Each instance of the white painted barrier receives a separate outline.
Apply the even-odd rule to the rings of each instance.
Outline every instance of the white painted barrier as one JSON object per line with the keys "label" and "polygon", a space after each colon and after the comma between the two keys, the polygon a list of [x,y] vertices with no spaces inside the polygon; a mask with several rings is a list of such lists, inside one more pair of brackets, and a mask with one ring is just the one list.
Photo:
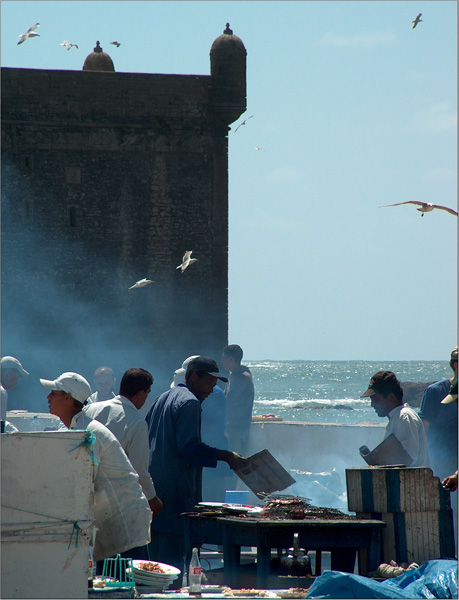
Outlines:
{"label": "white painted barrier", "polygon": [[93,485],[90,453],[81,445],[85,443],[86,433],[81,431],[54,431],[49,432],[1,434],[1,492],[2,514],[1,539],[1,598],[87,598],[88,580],[89,542],[93,526]]}

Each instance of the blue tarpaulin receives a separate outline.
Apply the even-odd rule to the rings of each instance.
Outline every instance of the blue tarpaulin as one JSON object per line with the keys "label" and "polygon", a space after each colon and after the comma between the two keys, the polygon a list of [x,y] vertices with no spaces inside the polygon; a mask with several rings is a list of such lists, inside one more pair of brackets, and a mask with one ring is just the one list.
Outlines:
{"label": "blue tarpaulin", "polygon": [[457,560],[444,559],[427,561],[417,569],[408,571],[398,577],[381,582],[365,577],[353,574],[334,571],[327,571],[315,580],[308,591],[307,598],[328,599],[371,599],[375,598],[426,599],[446,599],[458,597],[458,564]]}

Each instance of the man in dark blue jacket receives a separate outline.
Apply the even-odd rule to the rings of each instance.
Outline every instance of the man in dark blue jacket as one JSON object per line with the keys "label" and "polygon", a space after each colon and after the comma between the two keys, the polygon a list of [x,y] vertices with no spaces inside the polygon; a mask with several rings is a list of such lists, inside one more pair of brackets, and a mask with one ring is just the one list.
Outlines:
{"label": "man in dark blue jacket", "polygon": [[228,381],[219,371],[218,365],[212,358],[200,356],[189,362],[186,373],[185,384],[180,384],[165,392],[156,399],[146,417],[149,430],[150,456],[149,469],[157,491],[164,503],[162,513],[154,518],[152,524],[152,538],[149,550],[151,559],[175,566],[182,570],[185,551],[184,542],[183,523],[180,517],[181,513],[193,511],[194,506],[201,501],[203,467],[216,467],[218,461],[225,461],[231,469],[241,469],[245,464],[245,459],[235,452],[214,448],[203,443],[201,439],[201,404],[212,392],[217,380]]}

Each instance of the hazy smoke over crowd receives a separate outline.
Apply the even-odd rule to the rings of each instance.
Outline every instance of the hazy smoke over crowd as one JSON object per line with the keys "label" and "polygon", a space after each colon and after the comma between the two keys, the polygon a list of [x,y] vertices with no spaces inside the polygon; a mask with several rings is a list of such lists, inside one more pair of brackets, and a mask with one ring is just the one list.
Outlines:
{"label": "hazy smoke over crowd", "polygon": [[[150,370],[155,380],[151,395],[152,400],[169,387],[174,372],[187,356],[194,354],[211,354],[218,361],[226,339],[218,343],[212,338],[215,313],[212,309],[212,281],[205,284],[189,269],[184,275],[167,265],[157,264],[143,252],[140,237],[138,257],[126,259],[121,249],[116,255],[103,247],[111,242],[103,230],[92,236],[76,234],[64,229],[65,235],[56,235],[56,227],[48,229],[45,222],[59,217],[50,209],[50,217],[37,215],[29,222],[22,199],[27,196],[27,182],[24,178],[20,197],[14,182],[21,180],[14,167],[4,165],[2,205],[2,356],[11,355],[18,358],[30,375],[21,379],[17,387],[10,392],[8,408],[48,412],[46,394],[39,382],[39,378],[53,379],[65,371],[75,371],[86,377],[93,387],[93,373],[98,366],[107,365],[114,369],[118,383],[126,369],[137,366]],[[142,276],[156,280],[150,286],[134,290],[127,289]],[[177,240],[179,249],[172,251],[179,265],[186,240]],[[122,232],[124,225],[120,223],[120,236],[116,243],[123,245]],[[59,199],[47,198],[51,208]],[[208,328],[201,326],[206,313]],[[204,255],[198,264],[206,264]]]}

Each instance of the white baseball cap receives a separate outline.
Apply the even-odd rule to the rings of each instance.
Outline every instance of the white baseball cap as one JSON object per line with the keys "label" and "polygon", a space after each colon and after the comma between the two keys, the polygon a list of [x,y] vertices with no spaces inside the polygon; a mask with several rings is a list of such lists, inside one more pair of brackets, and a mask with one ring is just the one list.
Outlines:
{"label": "white baseball cap", "polygon": [[18,359],[11,356],[6,356],[1,359],[0,364],[2,369],[13,369],[17,370],[20,376],[30,375],[22,366]]}
{"label": "white baseball cap", "polygon": [[53,381],[50,380],[40,379],[40,382],[43,387],[48,390],[54,390],[63,391],[70,394],[73,398],[83,404],[92,393],[91,388],[87,380],[82,376],[73,372],[66,372]]}

